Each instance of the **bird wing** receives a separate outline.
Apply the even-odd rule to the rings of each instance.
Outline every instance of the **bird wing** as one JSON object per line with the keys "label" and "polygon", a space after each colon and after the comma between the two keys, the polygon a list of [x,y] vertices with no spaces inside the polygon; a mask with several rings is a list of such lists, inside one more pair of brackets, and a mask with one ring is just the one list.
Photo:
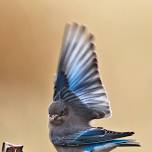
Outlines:
{"label": "bird wing", "polygon": [[52,138],[52,141],[54,145],[67,146],[81,146],[88,145],[92,144],[103,143],[114,140],[115,139],[121,138],[123,137],[130,136],[134,134],[134,132],[119,132],[111,131],[101,128],[90,128],[70,135],[62,137],[56,137]]}
{"label": "bird wing", "polygon": [[67,103],[74,103],[75,105],[74,107],[78,109],[79,111],[78,106],[79,104],[79,108],[84,107],[81,109],[86,109],[90,111],[90,118],[102,118],[107,117],[111,115],[111,111],[109,101],[107,97],[107,95],[102,82],[99,75],[96,55],[95,50],[95,46],[93,42],[93,35],[89,33],[86,31],[86,27],[82,25],[77,25],[75,22],[71,25],[67,24],[65,30],[63,42],[61,50],[61,53],[57,71],[57,76],[55,81],[54,94],[54,101],[61,101],[60,99]]}

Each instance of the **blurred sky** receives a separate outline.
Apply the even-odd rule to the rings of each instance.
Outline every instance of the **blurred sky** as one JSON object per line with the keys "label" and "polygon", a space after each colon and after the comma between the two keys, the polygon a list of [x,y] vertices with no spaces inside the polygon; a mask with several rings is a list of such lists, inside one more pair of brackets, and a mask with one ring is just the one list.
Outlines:
{"label": "blurred sky", "polygon": [[53,89],[53,76],[56,70],[59,52],[65,23],[74,21],[88,26],[90,32],[94,33],[96,40],[97,51],[99,62],[100,71],[110,98],[113,112],[113,118],[106,120],[98,120],[91,123],[95,126],[103,126],[109,129],[123,131],[136,131],[134,138],[141,142],[142,148],[120,148],[113,151],[117,152],[147,152],[151,150],[152,124],[152,33],[152,1],[150,0],[97,0],[31,0],[0,0],[0,116],[0,143],[7,141],[17,144],[24,144],[24,152],[55,152],[55,150],[49,141],[48,134],[47,108],[52,97]]}

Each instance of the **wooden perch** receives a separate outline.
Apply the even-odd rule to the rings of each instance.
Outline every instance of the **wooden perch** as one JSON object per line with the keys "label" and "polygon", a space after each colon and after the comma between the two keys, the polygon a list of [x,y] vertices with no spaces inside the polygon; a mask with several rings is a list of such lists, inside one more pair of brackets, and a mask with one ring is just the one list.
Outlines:
{"label": "wooden perch", "polygon": [[2,146],[2,152],[23,152],[22,149],[23,149],[23,145],[17,145],[6,142],[4,142]]}

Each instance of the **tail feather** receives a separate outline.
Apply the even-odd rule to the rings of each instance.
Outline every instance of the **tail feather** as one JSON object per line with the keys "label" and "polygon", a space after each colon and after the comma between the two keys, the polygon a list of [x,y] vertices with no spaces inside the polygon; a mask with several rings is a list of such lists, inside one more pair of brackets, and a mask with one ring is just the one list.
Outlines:
{"label": "tail feather", "polygon": [[139,143],[134,140],[128,139],[130,140],[122,140],[122,142],[117,143],[117,147],[140,147],[140,143]]}
{"label": "tail feather", "polygon": [[139,143],[134,140],[130,140],[132,139],[128,140],[126,143],[122,143],[117,146],[119,147],[140,147],[140,143]]}
{"label": "tail feather", "polygon": [[120,140],[114,140],[107,142],[103,143],[99,143],[91,145],[87,145],[84,150],[86,151],[84,152],[93,152],[91,151],[102,152],[100,151],[105,152],[109,152],[114,149],[118,147],[140,147],[140,144],[134,140],[130,139],[124,139]]}

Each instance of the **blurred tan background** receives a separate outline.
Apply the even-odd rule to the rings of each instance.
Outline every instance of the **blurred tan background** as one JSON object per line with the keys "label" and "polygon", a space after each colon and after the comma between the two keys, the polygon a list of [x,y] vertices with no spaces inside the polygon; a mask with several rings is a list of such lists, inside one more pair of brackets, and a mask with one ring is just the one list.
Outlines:
{"label": "blurred tan background", "polygon": [[152,126],[152,48],[152,1],[148,0],[114,0],[61,0],[63,1],[55,0],[0,0],[0,145],[4,141],[6,141],[18,144],[24,144],[24,152],[55,152],[55,150],[49,141],[48,135],[47,118],[47,107],[52,97],[53,79],[53,75],[56,70],[57,62],[65,23],[73,21],[87,25],[89,29],[96,37],[97,52],[103,79],[110,97],[113,113],[113,118],[106,120],[99,120],[92,123],[95,126],[104,126],[105,128],[122,131],[136,131],[134,138],[141,142],[142,148],[126,148],[113,150],[116,152],[147,152],[151,150]]}

